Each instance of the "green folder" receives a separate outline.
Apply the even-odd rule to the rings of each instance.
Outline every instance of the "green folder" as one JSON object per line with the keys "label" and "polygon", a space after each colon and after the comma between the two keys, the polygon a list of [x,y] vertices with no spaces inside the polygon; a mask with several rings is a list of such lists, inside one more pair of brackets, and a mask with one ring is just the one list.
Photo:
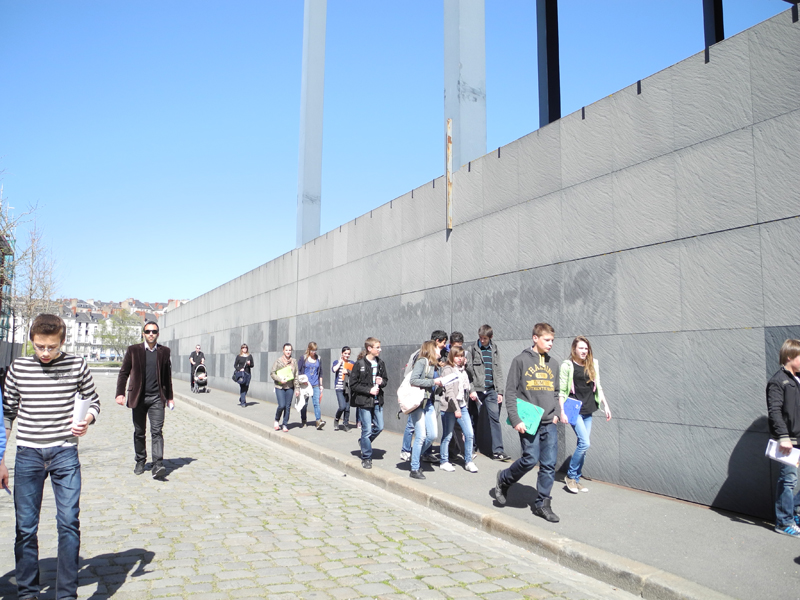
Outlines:
{"label": "green folder", "polygon": [[284,380],[284,382],[288,382],[294,380],[294,374],[292,369],[290,365],[276,371],[276,376],[280,379]]}
{"label": "green folder", "polygon": [[[534,435],[538,429],[544,411],[542,407],[530,403],[524,400],[517,398],[517,411],[520,418],[525,425],[527,433]],[[507,417],[507,423],[511,425],[510,421]]]}

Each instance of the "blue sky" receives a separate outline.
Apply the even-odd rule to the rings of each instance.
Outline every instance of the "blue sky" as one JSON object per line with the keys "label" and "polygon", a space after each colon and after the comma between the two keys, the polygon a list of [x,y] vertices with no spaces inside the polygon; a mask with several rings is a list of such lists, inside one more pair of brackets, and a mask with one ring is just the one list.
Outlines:
{"label": "blue sky", "polygon": [[[38,202],[37,218],[58,263],[61,296],[112,300],[134,297],[146,301],[193,298],[294,248],[295,238],[303,0],[79,0],[0,0],[0,166],[5,195],[17,212]],[[322,233],[443,174],[443,8],[441,0],[328,0],[322,207]],[[562,0],[559,7],[563,114],[568,114],[703,49],[702,0],[671,0],[667,2]],[[538,128],[535,0],[486,0],[488,152]],[[725,0],[725,31],[727,38],[790,7],[783,0]]]}

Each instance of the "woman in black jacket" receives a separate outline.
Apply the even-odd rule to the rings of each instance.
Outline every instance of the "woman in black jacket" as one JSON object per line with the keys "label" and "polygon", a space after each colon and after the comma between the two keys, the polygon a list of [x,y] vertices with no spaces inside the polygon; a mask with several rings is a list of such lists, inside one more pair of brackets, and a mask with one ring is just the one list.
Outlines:
{"label": "woman in black jacket", "polygon": [[379,357],[381,350],[380,340],[370,337],[365,342],[365,346],[353,367],[350,377],[351,403],[357,410],[360,418],[361,426],[360,448],[363,468],[372,469],[372,443],[382,431],[384,426],[383,415],[383,388],[387,385],[388,381],[385,364]]}
{"label": "woman in black jacket", "polygon": [[240,394],[239,403],[241,407],[246,407],[246,395],[248,390],[251,377],[251,370],[254,366],[254,361],[249,352],[249,348],[246,344],[242,344],[239,355],[237,355],[234,364],[234,371],[243,371],[245,375],[244,379],[240,381]]}

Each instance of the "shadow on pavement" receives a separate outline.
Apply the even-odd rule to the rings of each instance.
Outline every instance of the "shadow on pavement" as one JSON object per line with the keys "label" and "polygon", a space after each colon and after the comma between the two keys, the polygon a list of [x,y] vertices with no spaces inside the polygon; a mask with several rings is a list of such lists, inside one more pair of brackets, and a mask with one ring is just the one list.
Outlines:
{"label": "shadow on pavement", "polygon": [[[80,569],[78,574],[80,586],[84,586],[97,583],[99,588],[87,600],[102,600],[112,597],[130,577],[137,577],[150,572],[145,569],[154,559],[156,553],[140,548],[135,548],[123,552],[103,554],[89,559],[80,558]],[[57,560],[54,556],[39,561],[41,592],[38,597],[43,600],[55,597],[55,587]],[[0,577],[0,598],[11,600],[18,597],[14,570]]]}

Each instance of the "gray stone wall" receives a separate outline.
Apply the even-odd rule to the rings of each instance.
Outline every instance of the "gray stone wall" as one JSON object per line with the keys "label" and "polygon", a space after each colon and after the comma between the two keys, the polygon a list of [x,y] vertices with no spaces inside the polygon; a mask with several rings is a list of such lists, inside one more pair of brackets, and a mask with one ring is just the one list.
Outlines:
{"label": "gray stone wall", "polygon": [[[234,354],[245,340],[257,360],[251,396],[274,398],[267,371],[287,340],[302,350],[311,339],[319,343],[327,367],[345,343],[357,349],[369,335],[381,339],[390,376],[386,424],[388,429],[402,430],[393,393],[408,355],[436,328],[461,331],[472,341],[481,323],[492,324],[506,369],[512,357],[529,344],[533,323],[546,320],[556,328],[555,357],[566,358],[573,335],[589,335],[602,368],[604,387],[615,416],[608,424],[596,418],[585,471],[595,478],[746,514],[771,516],[775,469],[763,456],[766,439],[764,378],[777,369],[777,349],[786,336],[800,337],[798,306],[800,241],[800,28],[788,11],[711,48],[708,64],[702,52],[642,81],[640,94],[635,84],[462,167],[454,176],[454,228],[449,237],[444,230],[444,179],[434,180],[188,303],[165,316],[162,339],[173,348],[176,374],[188,376],[188,356],[198,340],[204,345],[213,386],[238,390],[230,378]],[[560,461],[568,459],[576,438],[568,429],[561,438]],[[506,451],[518,454],[516,435],[506,427]],[[331,392],[323,398],[324,414],[333,415],[336,400]]]}

